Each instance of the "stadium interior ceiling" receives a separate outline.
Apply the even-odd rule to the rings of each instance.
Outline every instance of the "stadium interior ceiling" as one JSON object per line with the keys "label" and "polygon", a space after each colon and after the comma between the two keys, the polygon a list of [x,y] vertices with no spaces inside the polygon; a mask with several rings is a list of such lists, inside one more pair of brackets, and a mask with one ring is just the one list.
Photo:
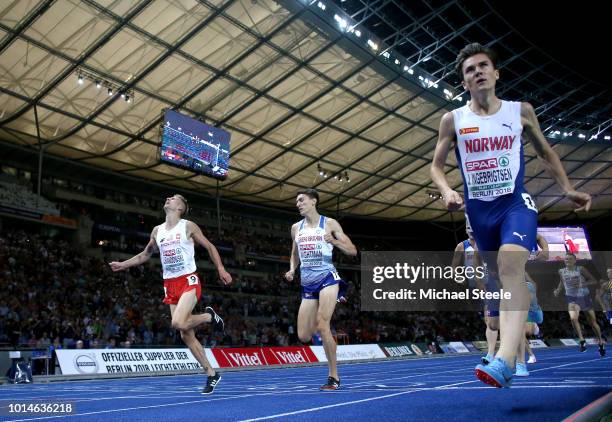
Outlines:
{"label": "stadium interior ceiling", "polygon": [[[498,96],[532,102],[542,127],[575,186],[594,195],[593,217],[608,216],[612,207],[611,92],[606,83],[590,79],[552,57],[524,37],[486,1],[381,1],[223,0],[30,0],[3,2],[0,6],[0,140],[3,151],[0,161],[26,159],[34,169],[42,147],[43,173],[73,169],[101,183],[130,186],[137,179],[168,188],[190,191],[208,197],[220,193],[223,198],[288,209],[293,206],[296,191],[307,186],[319,189],[322,208],[348,215],[397,220],[450,221],[452,217],[437,196],[428,174],[441,115],[468,100],[452,68],[456,54],[467,42],[480,41],[495,48],[502,57]],[[160,126],[168,107],[227,130],[232,134],[230,177],[222,182],[159,162]],[[525,144],[526,184],[546,219],[566,219],[574,213],[542,166],[531,146]],[[453,160],[447,167],[448,179],[455,188],[462,189],[461,176]]]}

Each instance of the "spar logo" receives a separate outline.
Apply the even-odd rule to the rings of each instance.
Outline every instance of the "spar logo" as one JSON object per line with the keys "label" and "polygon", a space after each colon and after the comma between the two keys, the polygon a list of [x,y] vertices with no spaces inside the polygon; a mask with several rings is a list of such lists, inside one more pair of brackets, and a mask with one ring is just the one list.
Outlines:
{"label": "spar logo", "polygon": [[[470,172],[484,170],[493,169],[498,167],[498,162],[497,158],[488,158],[488,159],[472,161],[466,162],[466,168],[467,172]],[[501,165],[502,159],[505,159],[505,166],[509,165],[508,164],[508,160],[506,157],[502,157],[499,164]]]}
{"label": "spar logo", "polygon": [[460,128],[459,130],[459,134],[462,135],[474,133],[478,133],[479,131],[479,127],[471,127],[469,128]]}
{"label": "spar logo", "polygon": [[501,156],[499,160],[499,165],[502,167],[507,167],[509,164],[509,158],[506,156]]}
{"label": "spar logo", "polygon": [[75,356],[74,361],[74,365],[77,371],[82,374],[94,374],[98,372],[98,364],[96,359],[95,354],[80,354]]}

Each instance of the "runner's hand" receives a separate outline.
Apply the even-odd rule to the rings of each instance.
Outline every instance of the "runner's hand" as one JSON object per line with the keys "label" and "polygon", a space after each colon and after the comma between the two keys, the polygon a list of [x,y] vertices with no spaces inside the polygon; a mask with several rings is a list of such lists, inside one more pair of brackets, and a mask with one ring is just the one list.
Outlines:
{"label": "runner's hand", "polygon": [[455,191],[449,189],[443,193],[443,199],[445,203],[446,208],[450,211],[458,211],[464,209],[464,203],[462,197]]}
{"label": "runner's hand", "polygon": [[333,232],[331,233],[326,233],[324,236],[324,240],[328,243],[335,244],[337,243],[337,239],[336,238],[333,234]]}
{"label": "runner's hand", "polygon": [[122,271],[126,269],[122,262],[118,262],[114,261],[115,262],[110,262],[109,265],[111,269],[113,272]]}
{"label": "runner's hand", "polygon": [[589,212],[591,205],[591,196],[587,193],[574,190],[569,190],[565,196],[573,202],[578,207],[574,210],[575,212],[582,211]]}
{"label": "runner's hand", "polygon": [[285,276],[286,280],[290,282],[293,281],[294,275],[294,271],[291,270],[287,272],[286,271]]}
{"label": "runner's hand", "polygon": [[225,285],[231,284],[232,280],[232,278],[230,274],[224,269],[221,269],[219,272],[219,277],[220,279],[224,284]]}

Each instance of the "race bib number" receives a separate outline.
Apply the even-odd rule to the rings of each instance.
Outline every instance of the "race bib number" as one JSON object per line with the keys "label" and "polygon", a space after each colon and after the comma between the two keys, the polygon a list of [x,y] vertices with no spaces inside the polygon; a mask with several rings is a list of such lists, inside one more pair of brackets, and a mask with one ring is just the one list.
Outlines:
{"label": "race bib number", "polygon": [[190,286],[199,284],[199,279],[197,275],[193,274],[187,277],[188,285]]}
{"label": "race bib number", "polygon": [[478,199],[493,198],[504,195],[513,193],[514,189],[514,178],[512,168],[497,168],[488,170],[469,173],[466,176],[466,181],[468,185],[468,193],[470,199]]}

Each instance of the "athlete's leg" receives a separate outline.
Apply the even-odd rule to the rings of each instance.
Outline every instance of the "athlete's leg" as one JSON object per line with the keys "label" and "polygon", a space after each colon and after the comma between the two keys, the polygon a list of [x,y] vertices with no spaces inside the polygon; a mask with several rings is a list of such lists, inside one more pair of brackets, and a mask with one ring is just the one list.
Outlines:
{"label": "athlete's leg", "polygon": [[319,293],[319,304],[316,316],[318,330],[321,334],[323,345],[328,362],[329,372],[329,376],[339,380],[336,361],[336,342],[331,333],[330,323],[337,301],[339,286],[336,284],[324,288]]}
{"label": "athlete's leg", "polygon": [[524,336],[524,340],[519,342],[519,346],[518,348],[516,362],[524,365],[525,363],[526,339]]}
{"label": "athlete's leg", "polygon": [[525,266],[530,252],[524,247],[514,244],[504,244],[500,249],[498,261],[499,276],[504,290],[511,293],[511,299],[505,299],[501,301],[500,318],[500,348],[495,356],[504,360],[509,367],[513,367],[520,342],[524,342],[524,325],[526,320],[529,303],[529,292],[525,283]]}
{"label": "athlete's leg", "polygon": [[180,330],[181,337],[195,358],[201,365],[209,376],[213,376],[217,373],[212,367],[205,354],[202,346],[195,336],[194,328],[188,328],[190,324],[185,324],[197,302],[196,294],[196,290],[194,289],[184,293],[180,298],[177,305],[170,305],[173,327]]}
{"label": "athlete's leg", "polygon": [[517,354],[515,370],[514,375],[517,376],[524,377],[529,375],[526,364],[525,359],[526,337],[523,333],[523,337],[519,344]]}
{"label": "athlete's leg", "polygon": [[298,313],[298,320],[297,325],[298,337],[301,342],[306,343],[310,342],[317,328],[316,321],[317,312],[319,305],[318,300],[314,299],[302,299]]}
{"label": "athlete's leg", "polygon": [[529,356],[528,363],[535,363],[536,359],[535,355],[530,345],[529,339],[527,337],[525,340],[525,347],[526,351]]}
{"label": "athlete's leg", "polygon": [[584,339],[583,335],[579,321],[580,307],[574,303],[570,303],[568,306],[568,311],[572,325],[580,341],[583,341]]}
{"label": "athlete's leg", "polygon": [[[198,299],[199,295],[200,286],[198,285],[188,291],[183,292],[177,305],[180,305],[180,300],[188,294],[188,298],[184,299],[184,305],[183,305],[176,309],[172,316],[172,327],[181,331],[188,331],[195,328],[201,324],[211,322],[212,318],[211,314],[207,313],[193,315],[192,312]],[[199,280],[196,275],[195,274],[187,276],[190,279],[195,278],[199,284]]]}
{"label": "athlete's leg", "polygon": [[596,317],[594,310],[590,309],[584,312],[586,312],[587,319],[589,323],[593,329],[597,337],[599,344],[603,344],[603,340],[601,334],[601,330],[597,322]]}
{"label": "athlete's leg", "polygon": [[487,350],[487,356],[494,357],[498,338],[499,328],[499,317],[493,316],[486,316],[486,337],[488,349]]}
{"label": "athlete's leg", "polygon": [[[525,347],[527,352],[529,356],[527,363],[536,363],[537,361],[536,357],[530,346],[530,343],[528,337],[533,335],[537,335],[537,324],[532,322],[528,322],[526,325],[526,330]],[[541,318],[540,321],[542,321]]]}

